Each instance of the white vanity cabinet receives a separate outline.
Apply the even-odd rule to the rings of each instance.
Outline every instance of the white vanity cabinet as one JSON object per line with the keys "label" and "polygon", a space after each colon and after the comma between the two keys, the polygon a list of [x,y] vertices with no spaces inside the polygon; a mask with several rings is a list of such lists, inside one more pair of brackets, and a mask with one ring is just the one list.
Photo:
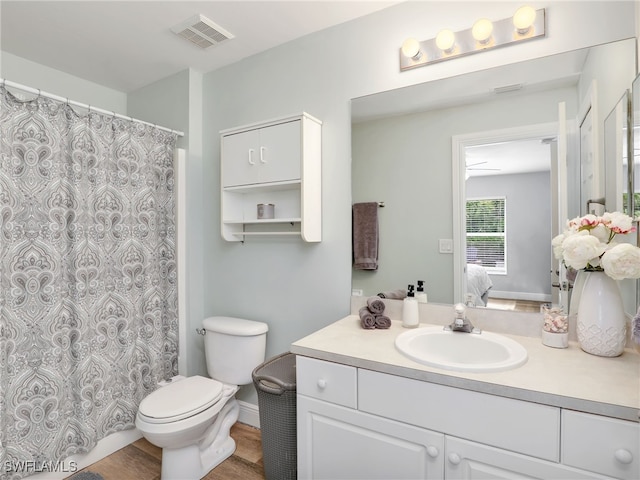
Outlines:
{"label": "white vanity cabinet", "polygon": [[640,424],[632,422],[579,412],[563,410],[562,415],[562,462],[566,464],[580,467],[603,474],[627,480],[635,480],[640,479]]}
{"label": "white vanity cabinet", "polygon": [[[221,223],[222,237],[229,241],[241,241],[250,235],[296,235],[309,242],[321,241],[321,122],[308,114],[304,113],[236,128],[221,131]],[[258,219],[257,204],[274,204],[274,219]]]}
{"label": "white vanity cabinet", "polygon": [[297,356],[298,400],[298,474],[301,479],[430,478],[460,479],[495,478],[584,479],[609,478],[640,479],[640,467],[638,463],[640,427],[637,423],[564,410],[560,408],[421,381],[306,357]]}
{"label": "white vanity cabinet", "polygon": [[424,429],[358,411],[356,407],[356,368],[297,356],[298,479],[330,479],[337,480],[358,479],[367,480],[380,479],[391,480],[422,479],[439,480],[443,478],[444,435]]}
{"label": "white vanity cabinet", "polygon": [[[552,479],[556,480],[607,479],[612,478],[561,464],[551,462],[474,442],[453,437],[447,435],[446,444],[445,474],[443,478],[459,480],[484,479],[534,479],[547,480]],[[527,435],[527,432],[519,432],[518,435]]]}

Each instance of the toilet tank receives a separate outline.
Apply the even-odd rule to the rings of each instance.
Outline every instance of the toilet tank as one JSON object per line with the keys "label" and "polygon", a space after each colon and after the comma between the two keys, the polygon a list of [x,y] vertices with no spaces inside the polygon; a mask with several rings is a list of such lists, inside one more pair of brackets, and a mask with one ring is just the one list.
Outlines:
{"label": "toilet tank", "polygon": [[266,338],[268,327],[266,323],[231,317],[215,316],[207,318],[203,321],[203,327],[206,332],[204,339],[207,370],[210,377],[221,382],[232,385],[244,385],[252,383],[252,371],[265,360]]}

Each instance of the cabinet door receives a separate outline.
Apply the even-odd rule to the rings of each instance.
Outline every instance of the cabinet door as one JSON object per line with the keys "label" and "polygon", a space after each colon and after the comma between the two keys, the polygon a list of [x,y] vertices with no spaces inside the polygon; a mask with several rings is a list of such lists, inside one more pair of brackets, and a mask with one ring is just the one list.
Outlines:
{"label": "cabinet door", "polygon": [[254,184],[258,183],[260,178],[260,170],[261,166],[259,162],[260,147],[259,130],[251,130],[240,133],[222,136],[222,157],[221,161],[222,169],[222,187]]}
{"label": "cabinet door", "polygon": [[423,479],[443,479],[443,461],[442,457],[444,438],[442,434],[377,417],[336,405],[310,398],[303,395],[297,395],[298,433],[298,479],[326,480]]}
{"label": "cabinet door", "polygon": [[563,463],[581,468],[627,480],[636,480],[640,478],[640,426],[637,422],[626,421],[573,411],[563,410],[562,415],[562,439]]}
{"label": "cabinet door", "polygon": [[[447,436],[445,440],[445,476],[446,480],[459,479],[507,479],[511,480],[522,479],[537,479],[544,480],[548,479],[561,480],[597,479],[610,478],[595,474],[556,463],[543,460],[452,437]],[[527,435],[526,431],[521,434]]]}
{"label": "cabinet door", "polygon": [[260,129],[260,135],[258,151],[259,173],[259,181],[264,183],[297,180],[301,179],[301,124],[300,120],[284,123]]}

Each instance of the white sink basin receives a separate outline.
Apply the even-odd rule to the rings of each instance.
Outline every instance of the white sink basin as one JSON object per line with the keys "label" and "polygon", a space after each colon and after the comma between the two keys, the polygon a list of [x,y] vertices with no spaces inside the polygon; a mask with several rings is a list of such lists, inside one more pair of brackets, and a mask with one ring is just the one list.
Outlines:
{"label": "white sink basin", "polygon": [[479,334],[447,331],[439,327],[424,327],[406,331],[397,337],[395,343],[397,349],[406,356],[417,362],[430,366],[450,370],[468,372],[496,372],[516,368],[524,364],[528,357],[526,349],[513,340],[497,334],[486,332]]}

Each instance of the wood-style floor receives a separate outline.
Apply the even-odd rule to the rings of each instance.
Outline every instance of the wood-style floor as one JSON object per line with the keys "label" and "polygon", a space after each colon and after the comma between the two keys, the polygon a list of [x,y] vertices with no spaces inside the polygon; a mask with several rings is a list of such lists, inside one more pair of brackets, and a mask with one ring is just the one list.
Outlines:
{"label": "wood-style floor", "polygon": [[[66,480],[73,480],[75,476],[82,478],[82,472],[91,472],[99,475],[105,480],[160,480],[162,450],[142,438],[78,472]],[[263,456],[262,452],[260,430],[241,423],[236,423],[231,429],[231,435],[236,442],[236,450],[232,456],[220,464],[204,477],[204,480],[264,480]]]}
{"label": "wood-style floor", "polygon": [[489,297],[487,304],[487,308],[491,308],[527,312],[533,312],[535,313],[540,312],[540,306],[546,302],[522,300],[509,300]]}

